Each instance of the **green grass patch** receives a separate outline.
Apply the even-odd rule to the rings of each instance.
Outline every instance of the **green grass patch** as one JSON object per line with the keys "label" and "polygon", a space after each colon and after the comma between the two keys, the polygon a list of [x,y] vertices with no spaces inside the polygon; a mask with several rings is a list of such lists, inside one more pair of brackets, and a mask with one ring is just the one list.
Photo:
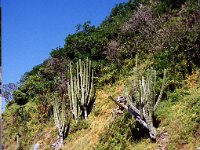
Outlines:
{"label": "green grass patch", "polygon": [[195,136],[194,136],[197,131],[200,122],[200,89],[196,89],[188,91],[182,90],[176,90],[172,93],[168,93],[168,98],[160,104],[156,113],[159,118],[161,122],[160,126],[165,127],[169,133],[169,148],[171,149],[175,148],[176,149],[182,147],[189,149],[193,149],[197,147],[200,143],[195,141],[197,140]]}

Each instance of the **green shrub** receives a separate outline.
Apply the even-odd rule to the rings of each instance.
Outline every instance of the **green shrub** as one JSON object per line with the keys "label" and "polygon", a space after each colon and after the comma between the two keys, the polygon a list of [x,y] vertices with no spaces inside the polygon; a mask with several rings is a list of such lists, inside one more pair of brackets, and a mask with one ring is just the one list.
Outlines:
{"label": "green shrub", "polygon": [[71,126],[71,132],[70,130],[71,133],[84,129],[88,129],[90,127],[90,123],[89,122],[82,119],[78,121],[78,123],[73,122]]}
{"label": "green shrub", "polygon": [[100,142],[97,147],[97,150],[104,150],[121,149],[126,149],[127,145],[127,141],[128,137],[127,138],[127,133],[130,133],[129,136],[131,133],[130,126],[127,121],[127,118],[130,118],[130,115],[127,113],[122,116],[121,116],[114,121],[114,123],[112,123],[100,137]]}
{"label": "green shrub", "polygon": [[109,150],[118,149],[122,150],[127,149],[128,145],[132,145],[133,143],[138,141],[142,138],[148,138],[148,131],[141,125],[135,121],[134,122],[131,118],[131,115],[127,112],[125,112],[125,113],[117,118],[108,126],[106,130],[100,137],[100,141],[97,147],[97,150]]}

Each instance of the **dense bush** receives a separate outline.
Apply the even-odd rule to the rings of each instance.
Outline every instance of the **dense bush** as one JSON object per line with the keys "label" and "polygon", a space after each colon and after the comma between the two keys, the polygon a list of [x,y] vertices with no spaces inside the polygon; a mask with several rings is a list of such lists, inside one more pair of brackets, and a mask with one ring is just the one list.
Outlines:
{"label": "dense bush", "polygon": [[161,2],[166,4],[166,7],[175,8],[180,8],[182,4],[184,4],[186,0],[160,0]]}
{"label": "dense bush", "polygon": [[103,150],[122,149],[127,149],[128,145],[129,145],[133,142],[137,142],[138,141],[142,138],[148,138],[148,130],[146,129],[141,125],[135,121],[131,119],[131,115],[127,112],[126,112],[114,120],[102,135],[101,134],[99,145],[98,143],[97,150]]}

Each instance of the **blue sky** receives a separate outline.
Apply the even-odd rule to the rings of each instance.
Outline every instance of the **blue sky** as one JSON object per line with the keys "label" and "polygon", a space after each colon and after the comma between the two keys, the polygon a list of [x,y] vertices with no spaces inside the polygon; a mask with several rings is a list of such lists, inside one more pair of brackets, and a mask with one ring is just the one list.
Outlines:
{"label": "blue sky", "polygon": [[2,19],[3,19],[2,26],[3,31],[2,32],[3,40],[2,38],[3,72],[3,83],[15,82],[19,81],[19,80],[24,73],[32,69],[34,66],[39,64],[49,57],[49,52],[53,49],[57,47],[63,47],[65,37],[69,34],[75,32],[75,26],[80,23],[84,23],[85,21],[90,20],[92,24],[98,26],[109,14],[112,8],[118,3],[122,2],[126,2],[129,0],[102,0],[98,1],[94,0],[2,0],[2,12],[3,10]]}
{"label": "blue sky", "polygon": [[42,63],[46,59],[49,57],[49,52],[58,47],[63,47],[66,36],[75,32],[75,26],[78,24],[82,24],[87,21],[90,20],[92,24],[98,26],[109,14],[112,8],[117,4],[121,2],[126,2],[129,0],[2,0],[2,50],[3,80],[3,84],[10,83],[15,83],[20,80],[21,76],[26,72],[31,70],[35,66]]}

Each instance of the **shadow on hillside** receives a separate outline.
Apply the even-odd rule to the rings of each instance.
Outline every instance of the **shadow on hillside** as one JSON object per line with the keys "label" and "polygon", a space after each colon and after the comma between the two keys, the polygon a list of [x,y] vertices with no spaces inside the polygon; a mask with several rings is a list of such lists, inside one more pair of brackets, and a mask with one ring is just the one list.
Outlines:
{"label": "shadow on hillside", "polygon": [[138,141],[144,138],[149,138],[149,133],[148,129],[147,129],[140,124],[141,123],[135,122],[135,125],[130,127],[131,128],[132,140],[134,141]]}
{"label": "shadow on hillside", "polygon": [[[150,138],[149,134],[149,130],[147,129],[142,125],[138,122],[136,121],[134,125],[135,126],[130,126],[131,130],[130,128],[131,132],[132,140],[134,141],[138,141],[145,138],[148,139],[146,138]],[[159,125],[161,121],[155,117],[154,116],[153,121],[154,127],[158,128]]]}
{"label": "shadow on hillside", "polygon": [[153,124],[155,128],[159,128],[158,127],[161,122],[161,120],[156,117],[155,115],[153,118]]}

